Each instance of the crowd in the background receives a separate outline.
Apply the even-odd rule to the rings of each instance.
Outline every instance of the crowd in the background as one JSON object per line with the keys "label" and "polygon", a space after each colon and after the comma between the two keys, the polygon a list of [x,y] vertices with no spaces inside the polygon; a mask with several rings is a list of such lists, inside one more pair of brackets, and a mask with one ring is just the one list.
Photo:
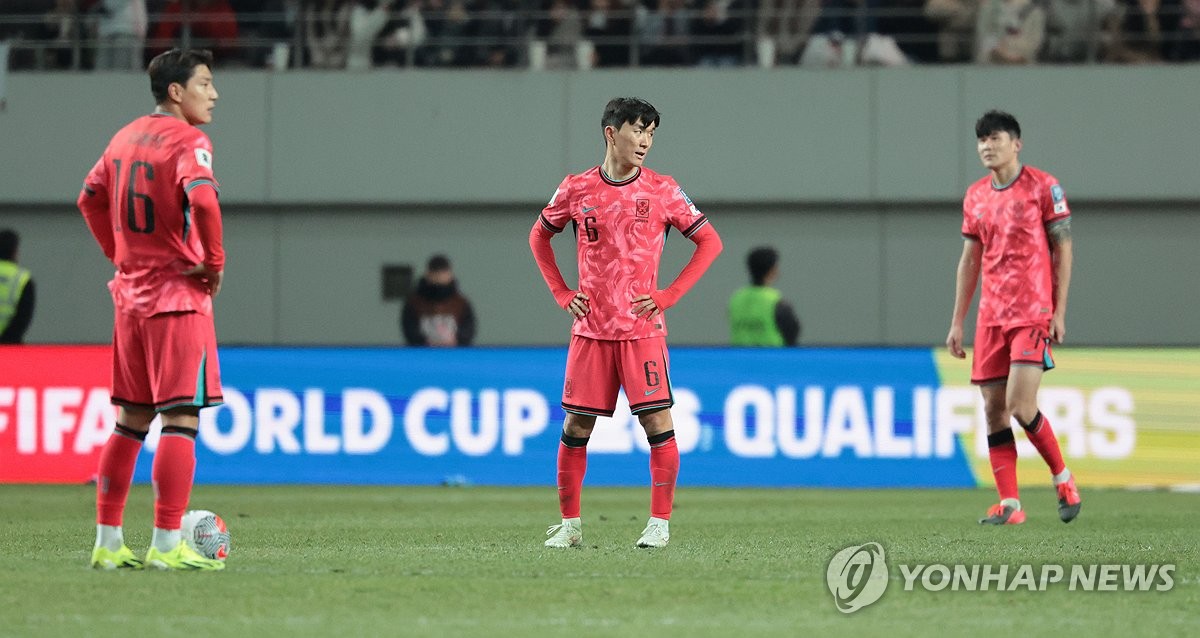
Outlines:
{"label": "crowd in the background", "polygon": [[683,66],[800,65],[814,67],[943,63],[1030,64],[1200,62],[1200,0],[643,0],[5,0],[0,6],[0,42],[7,43],[10,69],[141,69],[150,56],[179,45],[212,48],[222,66],[359,70],[383,66],[581,68],[639,66]]}

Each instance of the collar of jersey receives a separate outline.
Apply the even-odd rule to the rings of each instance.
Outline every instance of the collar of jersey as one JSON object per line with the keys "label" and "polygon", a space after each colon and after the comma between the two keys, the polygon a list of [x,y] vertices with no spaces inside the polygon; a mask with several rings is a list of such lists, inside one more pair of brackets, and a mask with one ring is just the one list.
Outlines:
{"label": "collar of jersey", "polygon": [[1023,163],[1019,168],[1018,172],[1009,183],[1002,185],[997,185],[994,180],[990,180],[990,184],[993,190],[999,191],[1006,190],[1018,181],[1023,174],[1024,168]]}
{"label": "collar of jersey", "polygon": [[617,181],[610,178],[605,172],[602,166],[598,167],[598,171],[603,181],[610,185],[617,186],[622,186],[634,182],[640,175],[641,169],[639,166],[633,175],[625,180],[621,181]]}

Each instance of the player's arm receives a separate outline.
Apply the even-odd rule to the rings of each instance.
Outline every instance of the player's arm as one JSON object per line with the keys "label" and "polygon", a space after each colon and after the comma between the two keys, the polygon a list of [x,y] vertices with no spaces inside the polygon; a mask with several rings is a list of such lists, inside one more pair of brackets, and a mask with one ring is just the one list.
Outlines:
{"label": "player's arm", "polygon": [[774,316],[777,328],[780,332],[784,340],[786,346],[796,346],[801,332],[801,323],[791,304],[784,300],[779,300],[775,307]]}
{"label": "player's arm", "polygon": [[558,267],[550,239],[563,229],[551,226],[543,214],[536,220],[529,236],[529,243],[536,263],[557,304],[575,317],[582,317],[588,313],[588,297],[584,292],[573,290],[568,287]]}
{"label": "player's arm", "polygon": [[963,325],[978,282],[981,268],[982,244],[978,239],[969,236],[965,238],[963,251],[957,268],[956,279],[956,291],[951,326],[946,340],[946,344],[952,355],[958,358],[965,358],[965,351],[963,347]]}
{"label": "player's arm", "polygon": [[1070,221],[1069,217],[1050,224],[1047,228],[1051,251],[1053,274],[1054,311],[1048,335],[1057,343],[1061,343],[1065,337],[1065,318],[1069,288],[1072,271],[1073,252]]}
{"label": "player's arm", "polygon": [[217,192],[215,184],[206,180],[200,180],[189,185],[185,190],[204,252],[204,260],[184,273],[199,278],[207,287],[211,296],[215,296],[219,293],[223,282],[223,274],[225,263],[225,253],[223,247],[223,227]]}
{"label": "player's arm", "polygon": [[85,184],[77,199],[77,206],[84,218],[90,231],[102,250],[106,258],[113,262],[115,256],[115,241],[108,194],[104,187],[97,184]]}
{"label": "player's arm", "polygon": [[711,224],[706,222],[688,237],[697,245],[690,259],[677,277],[667,288],[648,295],[641,295],[634,298],[634,314],[638,316],[654,316],[673,306],[688,292],[707,270],[723,249],[722,240]]}

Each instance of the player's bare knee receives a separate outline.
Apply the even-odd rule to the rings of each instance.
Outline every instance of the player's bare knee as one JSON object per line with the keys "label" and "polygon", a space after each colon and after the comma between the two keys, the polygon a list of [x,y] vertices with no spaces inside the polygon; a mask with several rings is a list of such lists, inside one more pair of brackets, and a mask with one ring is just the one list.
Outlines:
{"label": "player's bare knee", "polygon": [[654,411],[639,413],[638,415],[639,421],[646,433],[647,438],[673,429],[673,422],[669,408],[663,408]]}
{"label": "player's bare knee", "polygon": [[164,426],[170,426],[194,430],[198,430],[199,422],[199,408],[194,406],[183,406],[162,411],[162,422]]}
{"label": "player's bare knee", "polygon": [[121,406],[118,410],[117,422],[124,427],[137,432],[145,432],[149,430],[150,425],[157,413],[152,410],[146,409],[132,408]]}
{"label": "player's bare knee", "polygon": [[590,437],[595,425],[596,420],[596,416],[567,413],[564,423],[563,432],[572,437],[583,438]]}

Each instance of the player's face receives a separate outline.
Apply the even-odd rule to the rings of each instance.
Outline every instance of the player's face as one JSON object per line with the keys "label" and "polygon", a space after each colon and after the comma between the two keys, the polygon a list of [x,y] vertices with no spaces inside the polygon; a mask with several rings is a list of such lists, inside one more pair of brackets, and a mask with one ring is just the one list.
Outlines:
{"label": "player's face", "polygon": [[652,145],[656,126],[653,122],[647,126],[640,120],[636,123],[624,123],[617,129],[612,132],[613,157],[622,165],[637,167],[641,166]]}
{"label": "player's face", "polygon": [[984,166],[990,170],[996,170],[1000,168],[1017,162],[1017,156],[1021,146],[1021,140],[1013,138],[1008,131],[998,131],[977,139],[977,152]]}
{"label": "player's face", "polygon": [[193,125],[208,124],[212,119],[212,114],[218,94],[213,85],[213,77],[211,71],[207,65],[196,65],[192,76],[182,88],[181,99],[181,110],[186,120]]}

